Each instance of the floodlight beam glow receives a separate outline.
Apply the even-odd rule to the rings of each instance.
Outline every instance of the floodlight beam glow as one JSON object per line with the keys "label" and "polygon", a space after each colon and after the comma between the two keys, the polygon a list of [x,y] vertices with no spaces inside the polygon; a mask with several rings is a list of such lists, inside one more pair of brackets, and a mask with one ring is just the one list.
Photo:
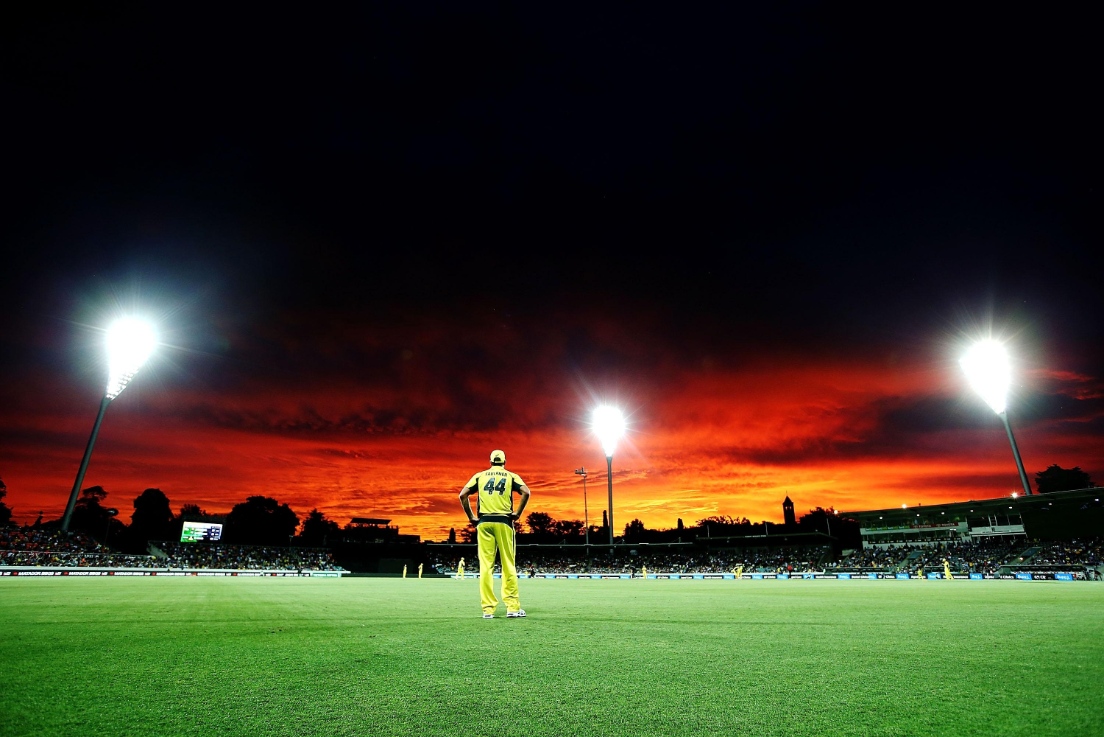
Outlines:
{"label": "floodlight beam glow", "polygon": [[153,327],[147,322],[137,318],[128,317],[119,319],[109,327],[107,335],[107,345],[109,373],[106,395],[109,399],[114,399],[122,392],[134,376],[151,355],[157,343],[157,338]]}
{"label": "floodlight beam glow", "polygon": [[593,423],[594,431],[601,443],[606,457],[612,457],[618,440],[624,432],[625,424],[623,416],[620,410],[612,406],[604,405],[595,409],[593,416]]}
{"label": "floodlight beam glow", "polygon": [[1001,343],[992,339],[977,342],[959,362],[971,386],[998,415],[1007,409],[1006,399],[1011,380],[1011,372],[1007,352]]}

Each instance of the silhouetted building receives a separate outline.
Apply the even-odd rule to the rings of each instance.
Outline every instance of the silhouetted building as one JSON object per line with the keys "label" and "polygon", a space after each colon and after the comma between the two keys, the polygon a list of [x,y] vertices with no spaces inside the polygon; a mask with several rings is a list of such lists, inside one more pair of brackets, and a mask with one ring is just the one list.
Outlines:
{"label": "silhouetted building", "polygon": [[354,517],[344,529],[344,538],[346,542],[369,543],[417,543],[421,539],[416,535],[400,535],[398,526],[390,526],[390,520],[373,518]]}
{"label": "silhouetted building", "polygon": [[783,503],[784,523],[787,527],[796,526],[796,520],[794,508],[794,504],[787,495]]}

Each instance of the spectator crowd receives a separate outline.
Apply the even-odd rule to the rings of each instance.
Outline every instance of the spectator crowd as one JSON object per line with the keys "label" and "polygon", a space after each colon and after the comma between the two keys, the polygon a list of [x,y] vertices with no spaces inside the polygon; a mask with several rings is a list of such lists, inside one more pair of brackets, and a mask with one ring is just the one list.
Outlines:
{"label": "spectator crowd", "polygon": [[30,527],[16,528],[0,528],[0,566],[34,566],[176,569],[336,571],[343,569],[334,562],[332,552],[323,548],[245,546],[216,543],[195,543],[161,542],[151,544],[149,555],[126,554],[115,552],[83,533]]}
{"label": "spectator crowd", "polygon": [[212,543],[157,542],[152,545],[165,556],[162,564],[172,568],[236,570],[292,570],[329,571],[342,570],[335,563],[331,552],[323,548],[314,548],[247,546]]}
{"label": "spectator crowd", "polygon": [[110,567],[115,568],[153,567],[153,556],[123,554],[114,552],[85,534],[77,532],[67,533],[31,527],[15,528],[0,528],[0,566]]}
{"label": "spectator crowd", "polygon": [[[563,548],[552,550],[521,547],[518,552],[518,569],[536,576],[544,574],[640,574],[644,571],[657,574],[730,573],[736,570],[744,574],[763,573],[881,573],[945,571],[945,563],[956,574],[980,573],[987,576],[997,576],[1003,571],[1072,571],[1096,579],[1104,562],[1104,541],[1098,538],[1087,541],[1032,543],[1021,538],[1016,541],[1000,539],[955,543],[938,546],[900,545],[849,551],[837,561],[828,546],[746,549],[665,551],[637,549],[630,553],[619,552],[612,556],[595,549],[588,558]],[[434,556],[429,562],[440,573],[451,575],[457,572],[460,554]],[[478,560],[473,557],[465,559],[466,572],[475,574],[479,572]]]}
{"label": "spectator crowd", "polygon": [[[622,547],[611,556],[607,550],[567,546],[554,548],[522,546],[518,552],[518,569],[535,576],[546,574],[654,574],[735,573],[920,573],[949,569],[956,574],[980,573],[989,577],[1012,572],[1072,572],[1083,578],[1098,579],[1104,568],[1104,539],[1060,541],[1028,541],[1023,539],[995,538],[930,546],[903,544],[849,551],[837,559],[829,546],[753,548],[647,547]],[[170,541],[151,543],[147,556],[115,552],[82,533],[32,527],[0,527],[0,566],[29,566],[182,569],[344,571],[328,548],[246,546],[212,542],[186,543]],[[433,551],[427,556],[428,570],[445,575],[456,574],[461,555],[454,547],[446,553]],[[466,560],[466,571],[478,574],[478,558],[472,553]]]}

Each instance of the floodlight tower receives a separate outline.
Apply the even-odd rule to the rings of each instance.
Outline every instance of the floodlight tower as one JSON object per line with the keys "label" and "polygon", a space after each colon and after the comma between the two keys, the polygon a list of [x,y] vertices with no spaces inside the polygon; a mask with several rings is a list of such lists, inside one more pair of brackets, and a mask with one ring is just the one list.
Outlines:
{"label": "floodlight tower", "polygon": [[99,429],[108,406],[126,387],[130,381],[149,357],[157,343],[156,334],[150,324],[135,318],[121,318],[111,325],[107,333],[107,345],[109,372],[107,387],[75,480],[62,522],[62,530],[68,532],[70,522]]}
{"label": "floodlight tower", "polygon": [[589,554],[589,525],[587,507],[587,497],[586,486],[587,472],[584,466],[574,471],[575,474],[582,476],[584,497],[584,525],[585,543],[588,548],[588,556]]}
{"label": "floodlight tower", "polygon": [[619,409],[609,406],[600,406],[594,411],[593,420],[594,430],[602,445],[607,461],[608,511],[609,540],[611,556],[613,552],[614,528],[612,484],[612,458],[618,440],[623,433],[625,425],[622,413]]}
{"label": "floodlight tower", "polygon": [[990,339],[979,342],[972,346],[960,362],[971,386],[984,400],[1002,420],[1009,439],[1025,495],[1033,494],[1024,467],[1007,415],[1007,394],[1011,381],[1011,371],[1007,353],[1002,344],[996,340]]}

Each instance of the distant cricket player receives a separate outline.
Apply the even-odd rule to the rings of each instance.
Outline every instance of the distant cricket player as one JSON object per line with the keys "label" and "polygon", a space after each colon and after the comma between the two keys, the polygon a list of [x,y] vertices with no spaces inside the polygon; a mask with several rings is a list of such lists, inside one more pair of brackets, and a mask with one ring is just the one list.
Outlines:
{"label": "distant cricket player", "polygon": [[407,576],[407,565],[404,564],[403,570],[402,573],[402,577],[405,579]]}
{"label": "distant cricket player", "polygon": [[462,580],[464,577],[465,561],[464,557],[461,557],[458,564],[456,578]]}
{"label": "distant cricket player", "polygon": [[952,580],[953,578],[950,567],[949,561],[945,558],[943,562],[944,564],[944,572],[946,580]]}
{"label": "distant cricket player", "polygon": [[[494,618],[498,603],[493,590],[493,571],[497,554],[502,570],[501,597],[506,606],[508,618],[526,617],[526,613],[520,606],[515,555],[515,537],[513,524],[521,515],[529,500],[531,492],[519,476],[505,469],[505,455],[503,450],[494,450],[490,456],[491,467],[472,476],[460,491],[459,498],[470,524],[477,525],[477,545],[480,568],[480,597],[484,620]],[[478,518],[473,514],[469,498],[473,493],[478,495]],[[520,495],[520,502],[516,512],[513,506],[513,493]]]}
{"label": "distant cricket player", "polygon": [[420,579],[422,578],[423,570],[423,563],[419,563],[418,570],[418,578]]}

